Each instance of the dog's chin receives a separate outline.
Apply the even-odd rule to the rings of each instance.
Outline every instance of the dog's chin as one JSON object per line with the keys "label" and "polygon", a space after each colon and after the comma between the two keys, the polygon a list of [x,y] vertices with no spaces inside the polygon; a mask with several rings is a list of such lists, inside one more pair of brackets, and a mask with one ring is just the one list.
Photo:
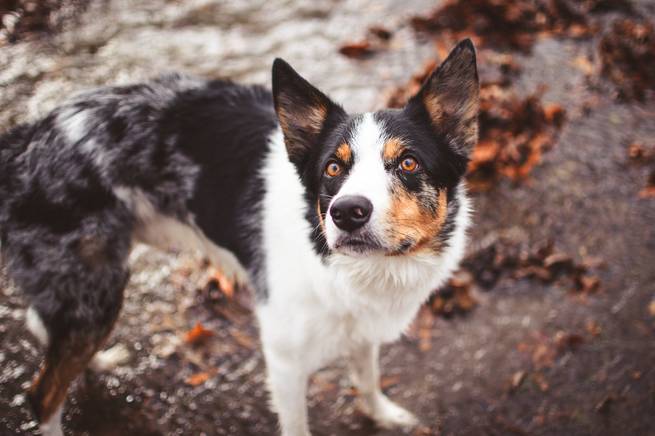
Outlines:
{"label": "dog's chin", "polygon": [[376,240],[368,236],[358,235],[342,235],[337,239],[332,248],[333,252],[356,257],[360,257],[370,255],[376,253],[383,253],[385,250]]}

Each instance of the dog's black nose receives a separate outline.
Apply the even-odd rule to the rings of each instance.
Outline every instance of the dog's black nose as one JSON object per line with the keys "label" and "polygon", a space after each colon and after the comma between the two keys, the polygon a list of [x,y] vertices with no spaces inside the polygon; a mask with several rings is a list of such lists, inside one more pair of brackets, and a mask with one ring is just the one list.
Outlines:
{"label": "dog's black nose", "polygon": [[351,232],[361,227],[369,221],[373,208],[372,203],[366,198],[362,196],[349,195],[340,198],[334,202],[330,209],[330,214],[336,226],[341,229],[346,231]]}

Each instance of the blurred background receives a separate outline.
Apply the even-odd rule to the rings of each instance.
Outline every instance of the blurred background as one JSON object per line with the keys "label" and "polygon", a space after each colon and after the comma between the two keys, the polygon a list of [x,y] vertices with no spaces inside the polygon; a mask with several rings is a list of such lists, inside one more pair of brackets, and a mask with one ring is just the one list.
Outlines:
{"label": "blurred background", "polygon": [[[376,0],[265,1],[171,0],[0,0],[0,131],[43,115],[73,93],[100,85],[131,83],[171,71],[268,85],[271,60],[280,56],[351,112],[402,105],[459,38],[472,37],[478,49],[482,99],[480,143],[473,154],[468,177],[476,208],[467,257],[457,275],[424,306],[405,338],[384,348],[382,385],[391,397],[417,414],[424,423],[410,435],[655,435],[655,55],[655,1],[619,0]],[[75,385],[64,415],[64,428],[73,435],[276,435],[276,417],[268,410],[263,365],[249,295],[233,288],[215,271],[188,253],[161,253],[139,245],[131,256],[132,275],[123,312],[109,345],[124,344],[131,357],[113,372],[85,376]],[[23,394],[37,368],[42,353],[24,328],[25,302],[4,277],[0,281],[0,435],[33,435],[37,430]],[[398,431],[381,431],[355,409],[354,393],[339,363],[316,373],[309,388],[311,428],[316,435],[396,435]]]}

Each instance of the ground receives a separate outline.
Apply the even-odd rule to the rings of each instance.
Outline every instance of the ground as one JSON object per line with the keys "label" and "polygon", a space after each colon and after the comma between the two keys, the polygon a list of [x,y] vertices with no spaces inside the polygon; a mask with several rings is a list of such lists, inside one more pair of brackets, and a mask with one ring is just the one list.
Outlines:
{"label": "ground", "polygon": [[[511,88],[521,97],[540,91],[543,105],[557,105],[566,111],[566,119],[553,144],[526,178],[518,182],[502,177],[474,197],[475,208],[468,252],[473,265],[497,262],[502,250],[518,249],[517,262],[507,262],[497,269],[498,281],[484,282],[484,273],[476,272],[469,293],[478,303],[473,310],[445,318],[425,308],[407,336],[382,351],[383,385],[389,396],[419,415],[424,426],[414,434],[467,435],[646,435],[655,432],[655,197],[644,194],[650,166],[630,158],[630,143],[655,148],[655,100],[649,92],[640,101],[621,99],[613,83],[598,74],[598,46],[606,25],[625,12],[612,12],[597,18],[603,27],[586,39],[541,34],[530,49],[510,52],[522,71],[512,78]],[[0,130],[41,115],[71,93],[96,85],[132,82],[170,70],[268,84],[271,60],[281,56],[347,108],[356,112],[383,106],[389,94],[440,52],[440,44],[411,30],[410,17],[427,13],[437,5],[430,1],[327,1],[294,3],[285,0],[241,2],[148,0],[140,3],[110,0],[94,3],[50,32],[26,32],[0,47]],[[267,406],[263,363],[248,295],[228,296],[215,285],[212,270],[187,253],[161,253],[139,245],[131,256],[132,275],[123,312],[109,345],[125,344],[131,359],[110,372],[86,374],[73,388],[64,415],[64,427],[71,435],[165,435],[276,435],[277,421]],[[5,279],[0,284],[0,434],[33,435],[37,431],[23,394],[39,364],[41,349],[24,328],[25,300]],[[339,362],[315,374],[310,387],[310,426],[316,435],[394,435],[400,432],[379,430],[356,410],[353,393]],[[556,280],[538,275],[544,268],[527,271],[521,260],[549,242],[571,263],[586,266],[591,285],[576,285],[567,273]],[[392,38],[364,60],[339,55],[340,45],[367,38],[367,27],[378,24],[393,31]],[[652,20],[655,10],[653,2],[639,2],[639,12]],[[481,75],[493,56],[480,52]],[[491,247],[499,247],[495,257],[484,256]]]}

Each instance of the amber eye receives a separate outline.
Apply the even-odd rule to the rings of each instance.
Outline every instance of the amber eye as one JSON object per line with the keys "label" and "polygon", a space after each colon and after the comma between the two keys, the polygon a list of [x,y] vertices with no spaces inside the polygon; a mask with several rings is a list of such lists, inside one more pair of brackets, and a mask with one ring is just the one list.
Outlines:
{"label": "amber eye", "polygon": [[342,169],[341,165],[337,162],[333,160],[329,161],[325,169],[325,174],[330,177],[335,177],[339,175],[341,173]]}
{"label": "amber eye", "polygon": [[399,165],[399,168],[403,171],[407,173],[415,173],[418,169],[418,163],[416,159],[410,156],[406,156],[408,157],[403,158]]}

